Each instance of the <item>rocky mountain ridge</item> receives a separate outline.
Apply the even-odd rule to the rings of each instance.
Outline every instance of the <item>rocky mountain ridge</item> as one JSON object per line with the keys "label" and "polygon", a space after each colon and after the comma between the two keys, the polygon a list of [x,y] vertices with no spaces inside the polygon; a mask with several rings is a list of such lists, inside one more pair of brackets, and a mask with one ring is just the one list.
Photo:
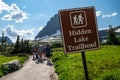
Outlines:
{"label": "rocky mountain ridge", "polygon": [[48,21],[46,26],[39,32],[35,38],[35,39],[39,39],[46,36],[50,36],[54,34],[61,29],[60,28],[59,17],[57,13],[55,16],[50,19],[50,21]]}
{"label": "rocky mountain ridge", "polygon": [[[50,19],[50,21],[48,21],[47,25],[39,32],[35,38],[35,39],[39,40],[39,39],[52,36],[57,34],[58,37],[58,35],[61,36],[60,31],[60,25],[59,16],[57,13],[55,16]],[[102,39],[106,38],[108,34],[108,30],[106,29],[104,30],[99,30],[99,35],[101,40]],[[119,32],[120,34],[120,26],[115,27],[114,28],[118,34]],[[58,33],[59,31],[59,35]]]}
{"label": "rocky mountain ridge", "polygon": [[[5,36],[6,40],[6,43],[9,44],[13,44],[12,40],[7,36]],[[0,44],[1,42],[2,36],[1,38],[0,36]]]}

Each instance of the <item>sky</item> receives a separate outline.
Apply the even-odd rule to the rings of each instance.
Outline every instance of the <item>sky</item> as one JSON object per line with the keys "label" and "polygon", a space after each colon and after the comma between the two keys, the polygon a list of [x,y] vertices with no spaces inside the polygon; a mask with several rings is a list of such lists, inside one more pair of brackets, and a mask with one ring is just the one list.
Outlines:
{"label": "sky", "polygon": [[2,33],[2,31],[4,31],[4,35],[9,37],[14,43],[16,40],[17,35],[21,36],[19,37],[21,38],[33,40],[36,35],[40,32],[50,19],[52,17],[56,14],[58,14],[58,11],[62,9],[67,9],[76,8],[85,7],[94,6],[96,10],[96,14],[98,27],[99,30],[106,29],[108,28],[108,25],[117,26],[119,26],[120,24],[120,7],[119,9],[120,0],[0,0],[0,37]]}

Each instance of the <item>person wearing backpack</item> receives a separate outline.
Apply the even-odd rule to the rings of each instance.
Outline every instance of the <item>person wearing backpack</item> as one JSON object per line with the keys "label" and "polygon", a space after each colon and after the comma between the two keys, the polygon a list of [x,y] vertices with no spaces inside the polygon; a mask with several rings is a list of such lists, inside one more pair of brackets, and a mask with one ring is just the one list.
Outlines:
{"label": "person wearing backpack", "polygon": [[35,58],[37,51],[37,45],[34,45],[32,48],[33,60],[37,59]]}
{"label": "person wearing backpack", "polygon": [[51,49],[48,43],[45,49],[47,60],[47,62],[50,62],[51,56]]}
{"label": "person wearing backpack", "polygon": [[42,44],[42,53],[43,51],[42,56],[43,60],[46,60],[46,51],[45,53],[46,44]]}
{"label": "person wearing backpack", "polygon": [[42,49],[42,45],[39,45],[38,50],[38,56],[39,54],[38,62],[43,62],[42,57],[43,50]]}

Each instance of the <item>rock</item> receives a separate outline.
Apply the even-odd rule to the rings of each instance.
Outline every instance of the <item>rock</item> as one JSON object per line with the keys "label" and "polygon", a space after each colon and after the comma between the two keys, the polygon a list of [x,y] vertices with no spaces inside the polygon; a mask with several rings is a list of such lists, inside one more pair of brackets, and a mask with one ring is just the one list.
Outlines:
{"label": "rock", "polygon": [[15,71],[21,68],[22,66],[22,65],[19,60],[14,60],[6,63],[2,63],[4,64],[2,66],[3,70],[9,70],[6,72],[9,72],[7,73]]}

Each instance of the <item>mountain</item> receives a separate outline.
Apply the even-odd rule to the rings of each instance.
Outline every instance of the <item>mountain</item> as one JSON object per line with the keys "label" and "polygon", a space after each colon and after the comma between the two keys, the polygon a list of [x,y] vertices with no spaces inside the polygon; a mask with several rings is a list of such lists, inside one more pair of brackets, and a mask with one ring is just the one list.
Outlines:
{"label": "mountain", "polygon": [[[42,29],[44,30],[41,30],[35,38],[36,39],[38,40],[43,39],[47,37],[47,38],[51,36],[52,38],[52,36],[57,34],[57,37],[59,35],[60,36],[61,36],[60,31],[60,27],[59,16],[57,13],[55,16],[50,19],[50,21],[48,21],[47,25]],[[100,40],[107,39],[108,31],[108,29],[104,29],[106,30],[99,30],[99,32]],[[120,33],[120,26],[117,26],[113,28],[115,29],[117,33]],[[58,33],[59,33],[60,34],[58,34]]]}
{"label": "mountain", "polygon": [[59,17],[57,13],[55,16],[50,19],[50,21],[48,21],[47,25],[41,30],[35,38],[35,39],[39,39],[45,36],[50,36],[54,34],[56,34],[56,31],[57,33],[60,29]]}
{"label": "mountain", "polygon": [[107,39],[108,34],[108,30],[106,29],[104,30],[100,30],[98,31],[100,40],[102,41],[103,39]]}
{"label": "mountain", "polygon": [[[8,44],[13,44],[13,43],[9,37],[5,36],[7,43]],[[1,38],[0,36],[0,44],[1,42],[2,36]]]}
{"label": "mountain", "polygon": [[115,32],[119,34],[120,34],[120,26],[118,26],[115,28]]}

